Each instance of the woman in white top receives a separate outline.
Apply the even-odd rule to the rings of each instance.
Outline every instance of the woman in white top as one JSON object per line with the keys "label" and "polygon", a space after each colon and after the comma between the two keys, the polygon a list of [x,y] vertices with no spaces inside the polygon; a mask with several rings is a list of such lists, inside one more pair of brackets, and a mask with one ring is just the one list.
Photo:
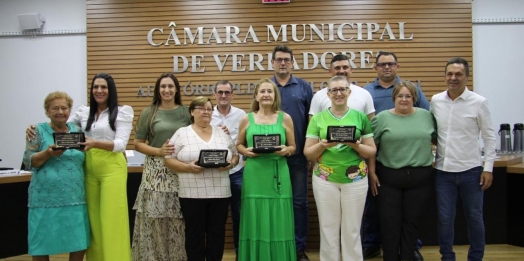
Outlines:
{"label": "woman in white top", "polygon": [[[100,73],[94,76],[90,90],[90,106],[81,105],[68,121],[79,125],[86,136],[86,142],[80,144],[85,145],[86,156],[85,167],[85,182],[88,212],[91,226],[91,244],[87,250],[86,255],[86,261],[131,261],[131,255],[127,195],[127,165],[124,153],[132,128],[134,113],[131,106],[118,106],[117,92],[115,82],[109,74]],[[26,131],[28,141],[36,137],[34,130],[36,126],[32,125]]]}
{"label": "woman in white top", "polygon": [[115,82],[111,76],[103,72],[94,76],[90,92],[90,107],[80,106],[70,120],[79,125],[86,134],[85,151],[86,151],[85,172],[87,204],[91,228],[91,244],[87,251],[86,256],[86,261],[127,261],[131,260],[127,194],[127,165],[124,153],[131,132],[134,113],[131,106],[118,106],[117,92]]}
{"label": "woman in white top", "polygon": [[[213,106],[210,99],[202,96],[194,98],[189,107],[192,124],[186,127],[179,128],[169,142],[174,145],[174,153],[165,157],[165,165],[179,175],[179,194],[181,209],[185,223],[185,245],[188,260],[222,260],[225,237],[225,225],[228,214],[229,201],[231,196],[229,176],[229,170],[238,164],[238,156],[236,147],[232,138],[218,127],[210,125],[212,116]],[[228,166],[219,168],[205,168],[197,165],[200,153],[203,149],[213,149],[228,150],[227,157]]]}

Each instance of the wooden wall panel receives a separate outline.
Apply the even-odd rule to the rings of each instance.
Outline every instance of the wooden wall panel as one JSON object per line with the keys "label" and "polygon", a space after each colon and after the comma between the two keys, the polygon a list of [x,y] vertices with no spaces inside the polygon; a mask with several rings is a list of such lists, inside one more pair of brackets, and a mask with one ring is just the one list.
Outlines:
{"label": "wooden wall panel", "polygon": [[[271,77],[274,71],[268,70],[268,55],[277,44],[285,44],[293,49],[297,64],[302,68],[304,51],[314,53],[320,57],[324,52],[356,52],[351,80],[361,86],[377,77],[372,68],[376,53],[381,50],[393,51],[397,54],[400,66],[399,75],[404,79],[421,82],[422,89],[428,97],[445,89],[444,78],[444,64],[452,57],[463,57],[472,63],[472,21],[470,0],[404,0],[398,1],[376,0],[372,1],[294,0],[288,4],[262,4],[260,0],[215,0],[211,1],[155,0],[87,0],[87,52],[88,88],[93,76],[100,72],[111,73],[117,84],[120,103],[131,105],[135,110],[135,121],[141,110],[150,103],[151,97],[136,96],[140,87],[154,86],[156,79],[162,72],[173,72],[173,55],[186,56],[189,60],[189,71],[176,73],[181,85],[212,85],[220,79],[227,79],[241,86],[241,94],[235,94],[234,105],[247,110],[252,100],[252,94],[246,93],[247,83],[254,83],[262,77]],[[353,40],[345,42],[335,37],[333,41],[323,41],[315,34],[310,42],[309,29],[305,40],[301,42],[291,41],[291,27],[287,29],[289,42],[268,41],[267,25],[273,25],[277,31],[281,24],[298,24],[298,39],[303,37],[301,24],[327,24],[335,24],[335,28],[342,23],[378,23],[381,29],[373,35],[373,40]],[[219,43],[174,45],[172,40],[170,45],[152,46],[147,42],[147,33],[154,28],[163,28],[164,34],[155,31],[153,39],[157,43],[166,41],[171,30],[169,22],[176,22],[175,29],[180,41],[184,42],[184,28],[188,27],[193,34],[198,27],[204,27],[204,41],[207,41],[212,28],[216,27],[220,37],[225,41],[225,26],[237,26],[240,30],[239,37],[242,41],[251,25],[260,42],[249,39],[247,43]],[[263,55],[263,70],[232,72],[231,56],[221,73],[212,55],[243,54],[247,57],[254,52]],[[328,71],[319,65],[311,70],[294,70],[293,74],[313,83],[314,91],[318,90],[321,82],[327,81],[330,77]],[[317,248],[319,239],[315,205],[311,195],[311,227],[308,242],[310,248]],[[398,39],[400,22],[404,22],[406,38],[413,34],[413,40],[378,39],[387,22]],[[204,73],[191,72],[191,55],[204,55],[201,66],[206,68]],[[367,68],[361,68],[360,51],[371,51]],[[357,36],[357,30],[345,26],[343,32],[346,37]],[[184,104],[188,105],[194,96],[182,95]],[[325,57],[328,67],[331,56]],[[470,77],[469,86],[473,86],[473,77]],[[365,29],[362,37],[368,38]],[[228,248],[232,240],[228,237]],[[244,60],[242,65],[250,65]]]}

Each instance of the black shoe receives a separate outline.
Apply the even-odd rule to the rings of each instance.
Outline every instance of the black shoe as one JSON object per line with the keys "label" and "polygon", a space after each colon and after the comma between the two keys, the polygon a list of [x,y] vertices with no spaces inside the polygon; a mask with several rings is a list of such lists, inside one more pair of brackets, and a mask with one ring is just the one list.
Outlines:
{"label": "black shoe", "polygon": [[415,249],[414,254],[414,261],[424,261],[424,259],[422,255],[421,254],[418,249]]}
{"label": "black shoe", "polygon": [[299,250],[301,251],[297,251],[297,261],[310,261],[310,260],[306,254],[304,250]]}
{"label": "black shoe", "polygon": [[363,256],[364,260],[370,259],[379,255],[380,255],[380,246],[372,246],[374,247],[363,248]]}

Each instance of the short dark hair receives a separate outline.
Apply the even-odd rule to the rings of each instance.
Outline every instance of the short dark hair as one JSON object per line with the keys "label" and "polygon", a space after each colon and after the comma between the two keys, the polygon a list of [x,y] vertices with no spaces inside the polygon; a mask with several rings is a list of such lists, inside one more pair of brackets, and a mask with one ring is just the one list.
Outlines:
{"label": "short dark hair", "polygon": [[331,59],[330,65],[331,65],[332,67],[333,63],[340,61],[349,61],[348,57],[344,54],[340,53],[336,55]]}
{"label": "short dark hair", "polygon": [[280,52],[289,53],[291,55],[291,59],[294,60],[293,51],[288,46],[284,45],[279,45],[275,47],[272,53],[273,61],[275,58],[274,59],[276,52]]}
{"label": "short dark hair", "polygon": [[376,59],[376,63],[378,63],[380,57],[385,55],[386,56],[393,56],[395,60],[395,62],[398,62],[396,54],[392,52],[383,51],[379,51],[377,54]]}
{"label": "short dark hair", "polygon": [[455,57],[455,58],[450,59],[447,63],[445,67],[445,75],[447,72],[447,67],[451,64],[463,64],[464,66],[466,77],[469,77],[469,66],[468,62],[464,59],[459,57]]}
{"label": "short dark hair", "polygon": [[226,84],[230,86],[232,92],[233,90],[233,84],[227,80],[220,80],[214,85],[213,90],[213,92],[216,92],[216,89],[218,85],[226,85]]}

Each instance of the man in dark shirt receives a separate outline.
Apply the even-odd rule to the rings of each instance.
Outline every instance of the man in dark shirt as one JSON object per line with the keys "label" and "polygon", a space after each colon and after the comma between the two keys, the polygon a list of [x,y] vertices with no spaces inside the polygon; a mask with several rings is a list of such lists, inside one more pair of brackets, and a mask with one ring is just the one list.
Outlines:
{"label": "man in dark shirt", "polygon": [[294,61],[293,53],[291,49],[284,45],[279,45],[274,48],[271,62],[275,71],[275,75],[270,79],[278,86],[281,97],[281,110],[289,114],[293,120],[296,148],[296,153],[287,159],[290,172],[293,195],[295,234],[297,253],[297,261],[310,261],[305,253],[307,232],[308,228],[308,201],[307,197],[308,187],[308,175],[307,160],[303,153],[306,133],[309,117],[308,115],[313,94],[312,88],[308,82],[302,79],[293,76],[291,73]]}
{"label": "man in dark shirt", "polygon": [[[375,69],[378,77],[372,82],[365,85],[364,87],[372,96],[376,115],[382,111],[394,108],[394,103],[392,97],[393,88],[395,84],[402,81],[398,74],[399,65],[395,53],[389,52],[379,52],[376,58]],[[364,259],[370,259],[380,254],[380,230],[377,211],[374,201],[370,192],[367,195],[363,221],[364,233],[362,237],[362,243]],[[413,105],[428,110],[430,106],[426,97],[420,88],[417,88],[417,102]],[[420,261],[424,260],[419,251],[422,245],[421,241],[417,239],[417,245],[415,249],[415,260]]]}

